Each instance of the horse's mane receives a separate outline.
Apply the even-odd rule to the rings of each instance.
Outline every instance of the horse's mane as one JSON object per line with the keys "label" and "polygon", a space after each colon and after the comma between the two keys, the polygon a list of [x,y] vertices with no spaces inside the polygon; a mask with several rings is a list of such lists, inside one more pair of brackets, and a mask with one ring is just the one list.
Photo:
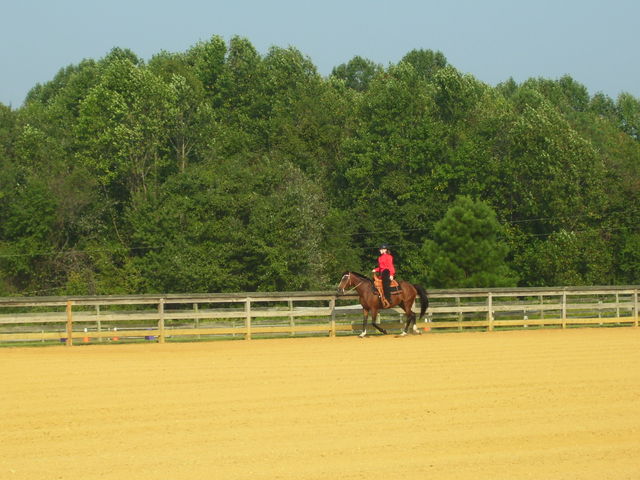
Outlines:
{"label": "horse's mane", "polygon": [[357,272],[352,271],[348,271],[344,274],[350,273],[355,276],[356,276],[360,279],[372,283],[372,279],[367,276],[361,274]]}

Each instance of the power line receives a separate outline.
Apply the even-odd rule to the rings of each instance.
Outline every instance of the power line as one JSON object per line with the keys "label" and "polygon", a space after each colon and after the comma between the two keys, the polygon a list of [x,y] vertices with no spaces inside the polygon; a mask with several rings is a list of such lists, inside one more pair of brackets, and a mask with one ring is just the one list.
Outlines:
{"label": "power line", "polygon": [[[75,249],[63,251],[47,252],[18,253],[12,254],[0,254],[0,258],[24,257],[35,256],[59,256],[63,255],[67,256],[77,254],[106,253],[118,253],[118,248],[110,249],[104,248],[102,249],[77,250]],[[136,247],[124,248],[128,251],[138,251],[158,249],[164,248],[161,246],[151,246],[147,247]]]}
{"label": "power line", "polygon": [[[58,251],[53,252],[49,251],[45,251],[26,253],[0,254],[0,258],[36,257],[37,256],[67,256],[81,254],[104,253],[117,253],[119,249],[98,248],[98,249]],[[377,230],[366,232],[355,232],[346,235],[351,237],[381,235],[384,234],[402,234],[431,231],[431,228],[411,228],[407,229],[393,229]],[[543,221],[555,221],[575,219],[579,219],[592,216],[589,214],[572,216],[560,216],[540,217],[502,222],[504,224],[513,225]],[[607,232],[611,233],[616,231],[629,230],[636,227],[626,226],[604,228],[602,227],[595,227],[585,228],[578,230],[572,230],[573,233],[581,233],[593,231]],[[150,246],[124,247],[123,249],[127,251],[141,251],[158,250],[165,247],[157,244],[156,246]],[[531,237],[547,237],[559,232],[557,230],[549,233],[523,233],[524,236]],[[621,214],[634,215],[640,213],[640,209],[611,212],[608,214],[623,213]],[[377,249],[378,245],[373,246],[365,246],[359,248],[363,249]],[[389,245],[392,247],[398,247],[403,245],[397,243]]]}
{"label": "power line", "polygon": [[[564,230],[570,234],[576,234],[592,232],[611,233],[618,231],[631,230],[639,228],[635,226],[620,226],[618,227],[609,227],[605,228],[601,227],[595,227],[572,230]],[[559,233],[562,230],[557,230],[547,233],[523,233],[522,236],[527,237],[533,237],[540,238],[549,237]],[[376,245],[374,246],[370,246],[354,247],[359,250],[374,250],[380,247]],[[388,243],[389,247],[393,248],[405,246],[405,244],[399,243]],[[388,231],[391,233],[397,233],[400,231]]]}

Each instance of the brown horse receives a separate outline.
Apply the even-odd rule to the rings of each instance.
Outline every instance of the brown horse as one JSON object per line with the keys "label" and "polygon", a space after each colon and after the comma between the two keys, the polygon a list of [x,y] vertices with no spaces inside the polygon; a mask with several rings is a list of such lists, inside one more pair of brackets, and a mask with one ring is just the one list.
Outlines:
{"label": "brown horse", "polygon": [[[367,324],[369,313],[371,313],[373,326],[383,334],[387,334],[388,332],[375,323],[379,310],[384,309],[381,299],[374,288],[373,281],[369,278],[361,274],[347,270],[343,275],[337,290],[339,294],[344,294],[347,289],[355,289],[359,296],[359,301],[363,308],[364,321],[363,324],[363,330],[359,337],[365,337]],[[416,316],[412,309],[416,296],[420,296],[421,303],[420,320],[423,318],[429,304],[427,293],[423,287],[404,281],[399,281],[400,291],[391,295],[391,303],[387,308],[392,308],[399,305],[404,310],[406,318],[406,323],[401,335],[406,335],[411,327],[414,333],[420,333],[416,326]]]}

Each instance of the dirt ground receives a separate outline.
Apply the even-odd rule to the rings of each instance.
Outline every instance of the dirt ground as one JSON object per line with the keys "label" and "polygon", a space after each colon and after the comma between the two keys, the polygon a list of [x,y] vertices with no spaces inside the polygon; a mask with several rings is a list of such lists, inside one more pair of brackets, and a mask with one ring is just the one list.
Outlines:
{"label": "dirt ground", "polygon": [[547,479],[640,479],[640,328],[619,328],[421,335],[403,338],[381,337],[302,338],[183,344],[154,344],[0,349],[0,479],[47,479],[226,479]]}

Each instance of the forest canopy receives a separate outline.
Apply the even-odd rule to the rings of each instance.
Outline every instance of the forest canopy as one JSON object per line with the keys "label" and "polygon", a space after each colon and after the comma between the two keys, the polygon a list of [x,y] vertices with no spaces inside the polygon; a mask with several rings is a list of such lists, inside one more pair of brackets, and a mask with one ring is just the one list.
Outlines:
{"label": "forest canopy", "polygon": [[0,104],[0,296],[31,295],[314,290],[335,286],[343,270],[369,271],[375,262],[379,243],[390,244],[400,277],[432,287],[537,286],[635,284],[640,274],[640,100],[625,92],[613,99],[599,92],[591,96],[585,87],[568,75],[558,79],[532,78],[521,83],[508,79],[494,88],[454,68],[442,52],[416,49],[386,67],[358,56],[322,77],[311,60],[295,48],[273,47],[262,56],[247,39],[213,37],[179,53],[160,52],[145,62],[129,49],[115,48],[102,59],[87,59],[61,69],[51,81],[34,86],[18,109]]}

